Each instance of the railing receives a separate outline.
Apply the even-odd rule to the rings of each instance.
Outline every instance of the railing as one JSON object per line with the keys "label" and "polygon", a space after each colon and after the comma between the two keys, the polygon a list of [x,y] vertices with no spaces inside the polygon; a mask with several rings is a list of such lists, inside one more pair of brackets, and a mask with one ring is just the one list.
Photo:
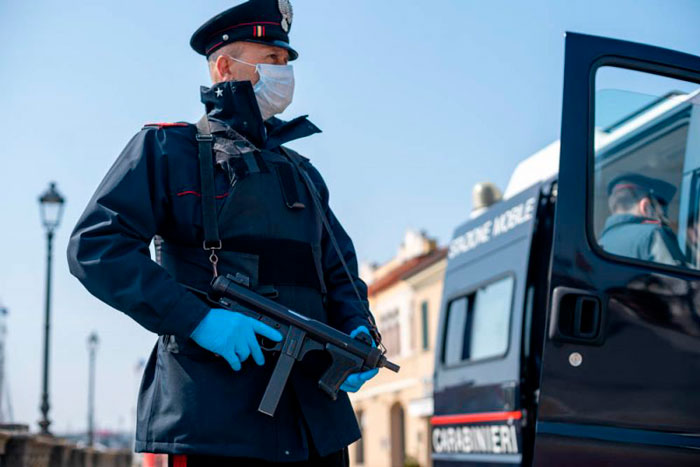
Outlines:
{"label": "railing", "polygon": [[81,446],[64,439],[33,434],[18,426],[17,429],[0,429],[0,467],[132,467],[132,454],[130,450],[104,450]]}

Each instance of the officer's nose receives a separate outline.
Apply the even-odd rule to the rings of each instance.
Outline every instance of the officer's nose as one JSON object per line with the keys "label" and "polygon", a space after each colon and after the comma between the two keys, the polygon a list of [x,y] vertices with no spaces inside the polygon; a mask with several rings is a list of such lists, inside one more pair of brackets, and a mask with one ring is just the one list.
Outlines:
{"label": "officer's nose", "polygon": [[280,65],[287,65],[289,61],[289,54],[287,51],[282,49],[278,52],[280,53],[275,54],[275,64]]}

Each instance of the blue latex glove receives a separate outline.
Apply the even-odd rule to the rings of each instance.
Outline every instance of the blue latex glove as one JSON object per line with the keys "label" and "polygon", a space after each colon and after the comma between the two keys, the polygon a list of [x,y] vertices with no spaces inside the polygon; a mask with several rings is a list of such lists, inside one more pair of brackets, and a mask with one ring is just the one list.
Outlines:
{"label": "blue latex glove", "polygon": [[263,365],[265,360],[257,339],[256,333],[274,341],[281,341],[283,337],[280,332],[261,322],[238,312],[213,308],[209,312],[192,333],[191,337],[197,344],[206,349],[225,358],[232,368],[236,371],[241,370],[241,363],[251,356],[258,365]]}
{"label": "blue latex glove", "polygon": [[[348,376],[339,389],[349,392],[357,392],[365,382],[371,379],[380,371],[376,368],[363,372],[353,373]],[[361,331],[371,336],[369,330],[364,326],[360,326],[350,333],[350,337],[355,338]],[[377,346],[372,339],[372,341],[373,348]]]}

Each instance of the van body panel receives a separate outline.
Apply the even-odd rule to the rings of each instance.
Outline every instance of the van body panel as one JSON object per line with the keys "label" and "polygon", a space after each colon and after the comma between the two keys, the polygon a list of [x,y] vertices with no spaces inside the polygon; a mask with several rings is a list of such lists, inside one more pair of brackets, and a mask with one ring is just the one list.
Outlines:
{"label": "van body panel", "polygon": [[[523,316],[530,249],[542,184],[538,184],[509,199],[493,206],[484,214],[458,227],[451,242],[445,279],[435,360],[436,370],[434,386],[434,416],[431,421],[434,458],[435,465],[520,465],[522,458],[521,407],[519,394]],[[509,281],[511,296],[501,298],[507,302],[508,324],[507,335],[508,345],[504,353],[481,359],[469,359],[451,364],[445,361],[449,338],[448,319],[450,304],[466,296],[474,296],[478,306],[479,292],[500,281]]]}

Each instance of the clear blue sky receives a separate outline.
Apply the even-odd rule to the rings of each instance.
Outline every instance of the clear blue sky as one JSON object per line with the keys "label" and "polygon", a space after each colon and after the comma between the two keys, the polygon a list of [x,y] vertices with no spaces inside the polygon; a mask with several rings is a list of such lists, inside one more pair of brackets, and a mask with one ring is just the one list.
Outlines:
{"label": "clear blue sky", "polygon": [[[284,116],[307,113],[325,132],[292,145],[313,160],[331,187],[331,203],[353,238],[361,259],[379,261],[392,257],[406,227],[424,228],[443,243],[469,212],[471,188],[476,181],[489,180],[504,188],[510,173],[519,160],[558,138],[562,84],[564,31],[568,30],[646,42],[700,55],[700,2],[694,0],[447,1],[365,0],[346,1],[296,0],[291,40],[301,55],[295,66],[297,85],[295,101]],[[98,354],[97,413],[98,427],[127,429],[131,426],[137,380],[133,365],[148,353],[156,338],[126,317],[90,296],[67,271],[65,252],[68,235],[94,189],[130,137],[147,121],[196,120],[201,113],[198,86],[209,83],[204,60],[188,48],[189,35],[205,20],[234,3],[229,1],[137,0],[110,1],[5,0],[0,3],[0,119],[2,141],[0,259],[0,300],[10,309],[7,368],[16,420],[34,425],[38,418],[45,245],[38,214],[37,197],[53,179],[69,201],[56,242],[51,391],[56,430],[82,429],[86,426],[87,335],[95,328],[103,341]]]}

